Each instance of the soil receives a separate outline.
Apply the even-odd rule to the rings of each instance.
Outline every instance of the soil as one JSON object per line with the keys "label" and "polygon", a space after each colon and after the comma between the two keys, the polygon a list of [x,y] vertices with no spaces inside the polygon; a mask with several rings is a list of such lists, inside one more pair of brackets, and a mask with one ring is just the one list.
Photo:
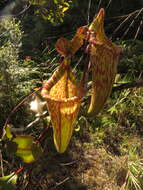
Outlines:
{"label": "soil", "polygon": [[120,167],[118,163],[118,156],[112,154],[102,146],[98,148],[91,143],[92,140],[87,135],[83,135],[82,141],[73,137],[70,144],[68,149],[65,153],[61,154],[57,153],[51,145],[51,140],[47,140],[45,143],[45,151],[42,157],[36,162],[32,164],[24,167],[27,168],[23,174],[23,171],[20,177],[19,176],[19,181],[17,186],[17,190],[21,189],[22,190],[111,190],[118,189],[123,183],[125,178],[122,180],[121,178],[117,178],[116,174],[118,169],[120,174],[121,173],[119,169]]}
{"label": "soil", "polygon": [[[127,173],[126,169],[128,157],[128,153],[121,154],[120,150],[122,139],[119,132],[118,135],[114,133],[114,137],[107,133],[106,134],[105,138],[103,138],[104,141],[102,145],[96,144],[95,142],[94,133],[92,136],[89,132],[85,132],[80,135],[75,133],[72,138],[69,146],[65,153],[61,154],[56,151],[54,146],[52,137],[50,135],[44,140],[42,145],[44,152],[40,159],[35,162],[31,164],[23,164],[19,158],[13,156],[5,158],[7,156],[3,154],[4,164],[4,174],[7,175],[11,173],[21,167],[24,167],[24,170],[20,173],[18,178],[18,182],[16,186],[16,190],[121,190],[125,182]],[[129,145],[135,145],[140,144],[140,150],[142,155],[142,138],[138,136],[132,137],[131,135],[131,139],[128,139]]]}

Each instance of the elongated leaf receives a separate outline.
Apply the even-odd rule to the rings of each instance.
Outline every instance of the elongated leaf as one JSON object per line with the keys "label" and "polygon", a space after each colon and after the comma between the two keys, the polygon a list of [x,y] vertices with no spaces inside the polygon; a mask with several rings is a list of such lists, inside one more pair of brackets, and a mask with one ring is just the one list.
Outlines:
{"label": "elongated leaf", "polygon": [[0,190],[13,190],[15,187],[16,181],[17,183],[17,178],[18,178],[17,174],[15,174],[14,172],[12,173],[11,174],[6,176],[0,177]]}
{"label": "elongated leaf", "polygon": [[42,92],[42,96],[47,99],[47,104],[52,123],[54,135],[54,141],[57,151],[61,153],[65,151],[70,141],[70,139],[72,135],[73,129],[78,113],[81,103],[81,92],[76,83],[75,78],[68,64],[62,76],[59,77],[59,78],[53,86],[51,86],[48,84],[50,80],[45,83],[44,84]]}
{"label": "elongated leaf", "polygon": [[5,126],[4,125],[3,134],[2,140],[3,138],[3,140],[7,140],[7,139],[11,140],[13,136],[11,132],[12,125],[8,124]]}

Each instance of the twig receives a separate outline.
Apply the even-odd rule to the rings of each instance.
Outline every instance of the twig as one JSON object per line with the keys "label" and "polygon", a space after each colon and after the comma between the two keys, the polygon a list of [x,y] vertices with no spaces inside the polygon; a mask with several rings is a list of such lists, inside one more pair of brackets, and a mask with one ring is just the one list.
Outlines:
{"label": "twig", "polygon": [[82,55],[79,59],[75,65],[73,69],[73,72],[75,72],[78,65],[80,64],[84,57],[84,55]]}
{"label": "twig", "polygon": [[127,29],[122,36],[121,39],[123,39],[126,35],[135,22],[135,21],[143,11],[143,8],[141,8],[137,15],[136,15],[132,21]]}
{"label": "twig", "polygon": [[[28,95],[19,103],[15,106],[8,116],[4,125],[3,131],[4,130],[5,130],[6,127],[11,117],[17,110],[22,104],[26,102],[28,98],[29,98],[33,95],[40,90],[42,89],[40,87],[39,89],[33,92]],[[4,135],[4,134],[3,133],[3,135]]]}
{"label": "twig", "polygon": [[112,92],[119,91],[117,90],[122,90],[130,88],[134,88],[137,87],[135,88],[143,87],[143,80],[137,80],[137,81],[126,83],[120,85],[115,87],[113,87]]}
{"label": "twig", "polygon": [[91,4],[91,0],[89,0],[88,6],[88,10],[87,13],[88,11],[87,19],[87,23],[89,26],[90,18],[90,12]]}
{"label": "twig", "polygon": [[114,30],[113,35],[118,31],[127,20],[129,20],[130,17],[133,16],[131,12],[127,17],[128,18],[124,19],[124,21],[120,23],[120,25]]}
{"label": "twig", "polygon": [[45,138],[46,137],[47,131],[51,124],[50,120],[48,123],[48,124],[45,125],[44,121],[43,120],[44,127],[41,133],[36,142],[36,144],[38,144],[42,142]]}
{"label": "twig", "polygon": [[97,11],[98,11],[101,5],[102,1],[103,0],[100,0],[98,4],[98,6]]}
{"label": "twig", "polygon": [[19,174],[20,172],[24,170],[24,168],[23,167],[19,168],[19,169],[15,171],[15,174]]}
{"label": "twig", "polygon": [[139,12],[142,8],[137,10],[136,10],[128,14],[124,15],[117,16],[109,17],[113,19],[119,18],[123,18],[128,17],[131,13],[133,15]]}
{"label": "twig", "polygon": [[68,166],[74,164],[80,160],[76,160],[68,163],[62,163],[59,165],[64,166]]}
{"label": "twig", "polygon": [[0,149],[0,160],[1,170],[2,178],[4,176],[3,163],[2,153]]}
{"label": "twig", "polygon": [[142,25],[143,25],[143,20],[141,20],[138,28],[135,35],[134,39],[136,40],[139,33]]}
{"label": "twig", "polygon": [[[127,83],[124,83],[118,86],[112,88],[112,92],[119,91],[117,90],[122,90],[130,88],[136,88],[143,87],[143,80],[139,80],[131,82]],[[88,84],[87,90],[88,89],[89,90],[91,88],[92,84],[91,80]]]}
{"label": "twig", "polygon": [[105,9],[107,12],[107,10],[109,7],[112,1],[113,0],[109,0],[109,1]]}
{"label": "twig", "polygon": [[61,185],[70,179],[68,176],[67,178],[66,178],[62,181],[56,184],[56,187],[55,185],[54,189],[58,187],[60,185]]}
{"label": "twig", "polygon": [[43,114],[38,117],[33,121],[26,126],[27,127],[15,128],[11,128],[11,132],[15,133],[18,132],[23,132],[30,128],[39,122],[40,120],[48,115],[48,113],[46,110]]}
{"label": "twig", "polygon": [[25,12],[29,9],[31,5],[29,4],[30,5],[26,5],[23,10],[16,14],[7,14],[1,15],[0,13],[0,17],[3,17],[1,18],[6,17],[11,17],[9,16],[14,17],[19,16]]}

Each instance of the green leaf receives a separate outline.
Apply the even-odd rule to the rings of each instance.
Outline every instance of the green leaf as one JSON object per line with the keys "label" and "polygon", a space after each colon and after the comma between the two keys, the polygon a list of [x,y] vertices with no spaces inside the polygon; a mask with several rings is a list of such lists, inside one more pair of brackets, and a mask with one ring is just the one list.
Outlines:
{"label": "green leaf", "polygon": [[42,149],[39,145],[34,142],[34,137],[30,136],[24,136],[20,135],[18,136],[8,143],[10,145],[8,145],[12,151],[14,153],[18,156],[24,161],[22,162],[29,163],[36,161],[42,154]]}
{"label": "green leaf", "polygon": [[118,111],[115,106],[113,106],[107,111],[110,112],[111,116],[113,113],[117,113]]}
{"label": "green leaf", "polygon": [[17,177],[18,177],[14,172],[12,173],[11,174],[6,176],[0,177],[0,190],[13,190],[17,181]]}
{"label": "green leaf", "polygon": [[2,81],[4,77],[3,75],[0,75],[0,81]]}
{"label": "green leaf", "polygon": [[11,128],[12,126],[11,125],[7,125],[5,129],[6,131],[6,135],[8,139],[12,139],[13,136],[11,132]]}
{"label": "green leaf", "polygon": [[4,127],[4,130],[2,131],[4,131],[2,139],[4,140],[8,139],[10,140],[14,137],[13,136],[11,132],[12,125],[8,124]]}

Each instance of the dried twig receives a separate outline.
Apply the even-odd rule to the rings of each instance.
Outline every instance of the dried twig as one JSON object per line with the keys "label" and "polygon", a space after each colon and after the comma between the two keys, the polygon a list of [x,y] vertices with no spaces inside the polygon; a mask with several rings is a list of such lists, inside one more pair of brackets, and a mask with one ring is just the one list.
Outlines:
{"label": "dried twig", "polygon": [[56,184],[56,187],[55,185],[54,189],[58,187],[60,185],[61,185],[70,179],[68,176],[67,178],[66,178],[60,182]]}
{"label": "dried twig", "polygon": [[112,92],[119,91],[117,90],[122,90],[130,88],[134,88],[137,87],[135,88],[143,87],[143,80],[136,80],[138,81],[128,82],[130,83],[125,83],[115,87],[113,87]]}
{"label": "dried twig", "polygon": [[112,2],[112,0],[109,0],[109,1],[105,9],[107,12],[107,10],[111,4]]}
{"label": "dried twig", "polygon": [[0,18],[3,17],[1,18],[10,17],[14,17],[22,15],[24,13],[29,9],[31,5],[29,4],[30,5],[26,5],[23,10],[16,14],[0,14]]}
{"label": "dried twig", "polygon": [[35,120],[30,123],[25,127],[17,128],[12,127],[11,130],[11,132],[15,133],[18,132],[23,132],[32,127],[40,121],[41,119],[46,117],[47,115],[48,117],[48,113],[46,110],[42,115],[38,116]]}
{"label": "dried twig", "polygon": [[0,149],[0,159],[1,171],[1,175],[4,176],[3,164],[2,151]]}
{"label": "dried twig", "polygon": [[[112,92],[119,91],[117,90],[122,90],[130,88],[136,88],[143,87],[143,80],[139,80],[135,81],[127,83],[120,84],[119,86],[113,87]],[[88,89],[89,90],[91,88],[92,84],[91,80],[88,84],[87,90]]]}
{"label": "dried twig", "polygon": [[61,166],[67,166],[72,165],[78,162],[80,160],[74,160],[74,161],[66,163],[60,163]]}
{"label": "dried twig", "polygon": [[122,36],[121,39],[123,39],[129,31],[132,26],[134,25],[135,21],[143,11],[143,8],[141,8],[137,15],[136,15],[132,21],[127,29]]}
{"label": "dried twig", "polygon": [[87,21],[88,26],[89,25],[90,19],[90,12],[91,4],[91,0],[89,0],[88,6],[88,10]]}
{"label": "dried twig", "polygon": [[[3,131],[4,130],[5,130],[6,127],[9,122],[12,115],[17,111],[20,106],[26,102],[28,98],[29,98],[33,95],[35,94],[40,90],[42,89],[40,87],[39,89],[33,92],[28,95],[19,103],[15,106],[8,116],[4,125]],[[3,134],[4,136],[4,133]]]}
{"label": "dried twig", "polygon": [[136,40],[141,29],[141,27],[143,24],[143,20],[141,20],[138,28],[135,35],[134,39]]}

